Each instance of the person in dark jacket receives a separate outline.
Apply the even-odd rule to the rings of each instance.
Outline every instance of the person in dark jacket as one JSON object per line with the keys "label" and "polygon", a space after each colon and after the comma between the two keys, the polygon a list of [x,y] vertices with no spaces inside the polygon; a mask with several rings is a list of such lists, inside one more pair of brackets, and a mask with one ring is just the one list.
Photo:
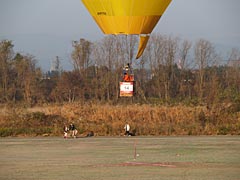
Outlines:
{"label": "person in dark jacket", "polygon": [[74,124],[72,122],[69,127],[70,133],[71,136],[75,138],[76,138],[77,132],[78,132]]}

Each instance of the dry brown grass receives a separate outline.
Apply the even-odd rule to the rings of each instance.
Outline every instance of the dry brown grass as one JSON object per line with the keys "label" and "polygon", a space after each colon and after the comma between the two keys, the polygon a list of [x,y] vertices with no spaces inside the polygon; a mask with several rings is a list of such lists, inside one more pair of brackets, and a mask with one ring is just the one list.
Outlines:
{"label": "dry brown grass", "polygon": [[[120,105],[112,106],[114,105],[91,103],[87,104],[79,103],[70,103],[72,104],[56,105],[49,105],[40,107],[26,108],[18,108],[9,110],[5,109],[0,111],[0,119],[1,126],[8,126],[13,124],[8,121],[15,121],[13,122],[23,121],[24,114],[35,113],[41,112],[48,117],[48,121],[53,121],[58,124],[54,127],[60,129],[53,132],[60,133],[63,123],[68,123],[72,122],[75,123],[80,133],[85,133],[91,131],[93,131],[95,135],[103,136],[114,135],[114,136],[123,134],[123,126],[127,121],[131,126],[131,130],[136,132],[136,135],[198,135],[203,134],[207,135],[224,134],[239,134],[240,130],[240,113],[236,112],[232,113],[218,107],[208,109],[204,106],[191,107],[179,105],[177,106],[165,106],[143,105]],[[61,120],[54,121],[54,117],[62,117]],[[34,126],[34,123],[30,125]]]}

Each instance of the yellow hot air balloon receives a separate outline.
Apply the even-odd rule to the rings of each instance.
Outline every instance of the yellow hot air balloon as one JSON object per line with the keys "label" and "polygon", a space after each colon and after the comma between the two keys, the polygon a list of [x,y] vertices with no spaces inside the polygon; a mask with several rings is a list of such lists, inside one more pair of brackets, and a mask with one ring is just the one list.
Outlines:
{"label": "yellow hot air balloon", "polygon": [[86,7],[98,25],[105,34],[116,34],[114,35],[123,34],[130,35],[134,34],[136,35],[140,35],[140,41],[137,54],[136,59],[141,56],[147,44],[150,34],[156,25],[171,1],[172,0],[81,0]]}

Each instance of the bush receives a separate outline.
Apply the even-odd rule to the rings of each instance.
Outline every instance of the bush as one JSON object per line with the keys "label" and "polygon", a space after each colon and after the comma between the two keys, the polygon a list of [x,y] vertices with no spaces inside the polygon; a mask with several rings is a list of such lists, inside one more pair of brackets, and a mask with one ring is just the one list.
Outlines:
{"label": "bush", "polygon": [[0,128],[0,137],[5,137],[14,135],[13,134],[13,129],[9,128]]}
{"label": "bush", "polygon": [[230,127],[225,126],[221,126],[219,129],[217,134],[220,135],[226,135],[230,133],[231,129]]}
{"label": "bush", "polygon": [[48,135],[52,134],[52,128],[50,127],[42,127],[38,128],[0,128],[0,137],[17,136],[19,135],[34,136],[32,135],[36,136],[45,134],[49,134]]}

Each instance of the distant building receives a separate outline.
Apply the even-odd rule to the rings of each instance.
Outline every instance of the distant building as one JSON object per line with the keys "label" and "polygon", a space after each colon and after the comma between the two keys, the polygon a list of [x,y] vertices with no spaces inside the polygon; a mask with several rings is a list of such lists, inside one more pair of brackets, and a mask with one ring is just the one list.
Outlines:
{"label": "distant building", "polygon": [[50,79],[55,77],[59,77],[61,75],[62,71],[62,69],[60,61],[58,56],[56,56],[56,58],[52,60],[50,70],[46,72],[43,76],[43,79]]}
{"label": "distant building", "polygon": [[229,60],[228,65],[230,67],[240,67],[240,58],[237,60]]}

